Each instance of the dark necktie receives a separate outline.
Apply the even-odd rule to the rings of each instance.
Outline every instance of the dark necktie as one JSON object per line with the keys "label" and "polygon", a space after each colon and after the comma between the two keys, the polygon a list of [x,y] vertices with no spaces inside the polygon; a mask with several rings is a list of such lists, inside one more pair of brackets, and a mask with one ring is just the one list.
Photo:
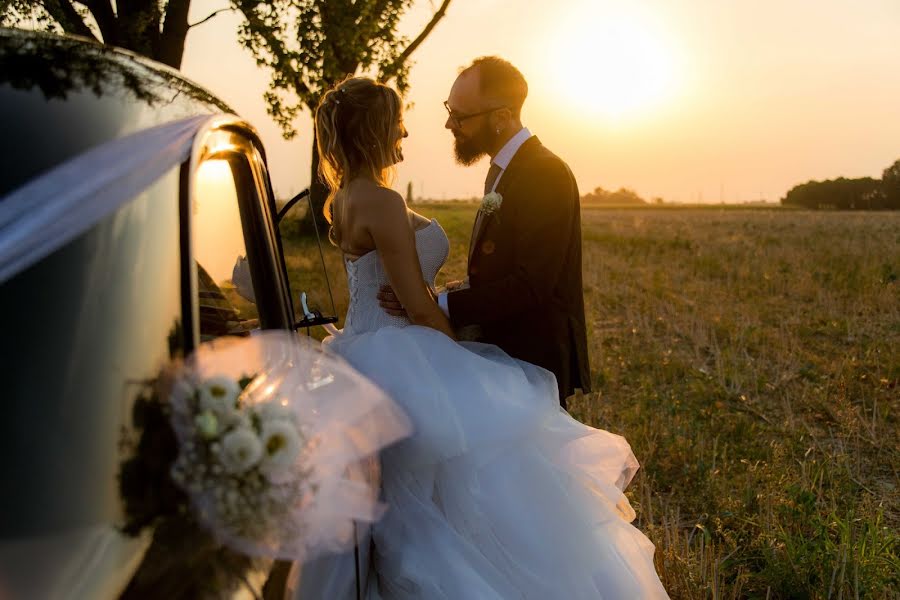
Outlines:
{"label": "dark necktie", "polygon": [[494,163],[491,163],[489,170],[486,177],[484,190],[484,194],[486,195],[491,192],[494,184],[501,171],[501,167]]}

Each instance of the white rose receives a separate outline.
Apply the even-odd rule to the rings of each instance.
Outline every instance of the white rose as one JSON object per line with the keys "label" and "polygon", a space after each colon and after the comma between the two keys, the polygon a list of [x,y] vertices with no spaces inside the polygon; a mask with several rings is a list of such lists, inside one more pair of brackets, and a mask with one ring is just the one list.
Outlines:
{"label": "white rose", "polygon": [[205,380],[199,387],[199,396],[200,410],[209,410],[221,418],[237,407],[237,400],[242,390],[238,382],[227,376],[218,375]]}
{"label": "white rose", "polygon": [[263,452],[263,447],[255,433],[250,428],[238,428],[230,432],[223,437],[219,455],[225,468],[232,474],[242,474],[257,464],[262,456]]}
{"label": "white rose", "polygon": [[285,420],[270,420],[263,423],[260,435],[264,452],[261,464],[261,468],[268,473],[273,474],[282,473],[292,468],[301,450],[301,440],[296,427],[292,422]]}

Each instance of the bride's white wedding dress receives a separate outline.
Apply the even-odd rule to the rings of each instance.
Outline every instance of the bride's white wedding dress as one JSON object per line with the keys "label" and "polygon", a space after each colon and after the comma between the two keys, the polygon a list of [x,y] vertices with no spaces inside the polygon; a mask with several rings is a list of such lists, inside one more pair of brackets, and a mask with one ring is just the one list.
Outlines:
{"label": "bride's white wedding dress", "polygon": [[[476,343],[457,343],[437,331],[385,314],[375,296],[387,279],[377,251],[347,262],[350,304],[343,332],[326,340],[326,344],[386,391],[409,414],[415,434],[383,453],[383,496],[389,507],[385,517],[373,527],[375,577],[370,575],[369,598],[400,599],[634,599],[667,598],[652,564],[654,546],[630,521],[636,516],[622,492],[639,466],[625,438],[579,423],[559,408],[555,377],[544,369],[511,358],[495,346]],[[431,285],[448,255],[449,242],[439,223],[433,221],[415,234],[423,275]]]}

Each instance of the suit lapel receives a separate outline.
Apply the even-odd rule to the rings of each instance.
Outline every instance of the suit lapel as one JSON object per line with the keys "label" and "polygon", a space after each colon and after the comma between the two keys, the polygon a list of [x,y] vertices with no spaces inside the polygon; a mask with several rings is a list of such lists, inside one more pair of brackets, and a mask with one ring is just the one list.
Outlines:
{"label": "suit lapel", "polygon": [[[484,214],[480,208],[474,222],[469,251],[469,262],[471,262],[479,241],[489,222],[494,219],[494,214]],[[493,189],[502,196],[501,187],[506,179],[507,169],[500,173],[499,178]]]}
{"label": "suit lapel", "polygon": [[472,232],[470,236],[470,242],[468,258],[470,264],[473,256],[474,249],[476,246],[476,239],[480,233],[483,217],[481,209],[479,207],[473,225]]}
{"label": "suit lapel", "polygon": [[[527,168],[528,157],[541,146],[538,136],[533,136],[525,141],[513,157],[506,169],[502,171],[494,189],[505,199],[505,194],[511,182],[515,181],[523,168]],[[491,221],[495,218],[495,214],[485,215],[479,208],[473,227],[472,234],[470,238],[469,257],[469,265],[477,253],[475,252],[482,235]]]}
{"label": "suit lapel", "polygon": [[[510,185],[519,175],[522,168],[527,165],[528,157],[541,145],[536,135],[525,141],[513,157],[508,166],[500,175],[494,190],[505,198],[505,194]],[[486,215],[479,209],[475,221],[470,239],[469,256],[470,265],[476,253],[475,251],[482,235],[491,221],[495,218],[494,214]]]}

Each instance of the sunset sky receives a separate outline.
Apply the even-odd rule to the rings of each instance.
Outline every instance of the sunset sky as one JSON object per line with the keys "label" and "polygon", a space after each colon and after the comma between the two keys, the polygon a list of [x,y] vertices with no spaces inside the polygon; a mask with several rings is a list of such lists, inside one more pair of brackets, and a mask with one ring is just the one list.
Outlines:
{"label": "sunset sky", "polygon": [[[453,0],[447,15],[414,56],[406,122],[409,133],[395,188],[403,192],[412,180],[415,195],[436,199],[480,196],[487,161],[468,168],[455,165],[442,104],[459,69],[479,55],[497,54],[513,62],[527,78],[530,88],[522,122],[571,165],[583,194],[599,186],[609,189],[632,188],[642,196],[680,202],[742,202],[761,198],[776,202],[791,186],[811,179],[876,176],[900,156],[900,2],[896,0],[765,0],[749,1],[681,0],[612,1],[608,0]],[[308,185],[312,118],[305,112],[297,120],[298,137],[287,143],[266,113],[262,97],[269,77],[236,42],[237,16],[225,12],[189,33],[182,71],[218,95],[261,131],[277,195],[284,197]],[[403,31],[412,38],[430,17],[433,5],[421,1],[403,22]],[[223,0],[193,0],[191,22],[227,5]]]}

